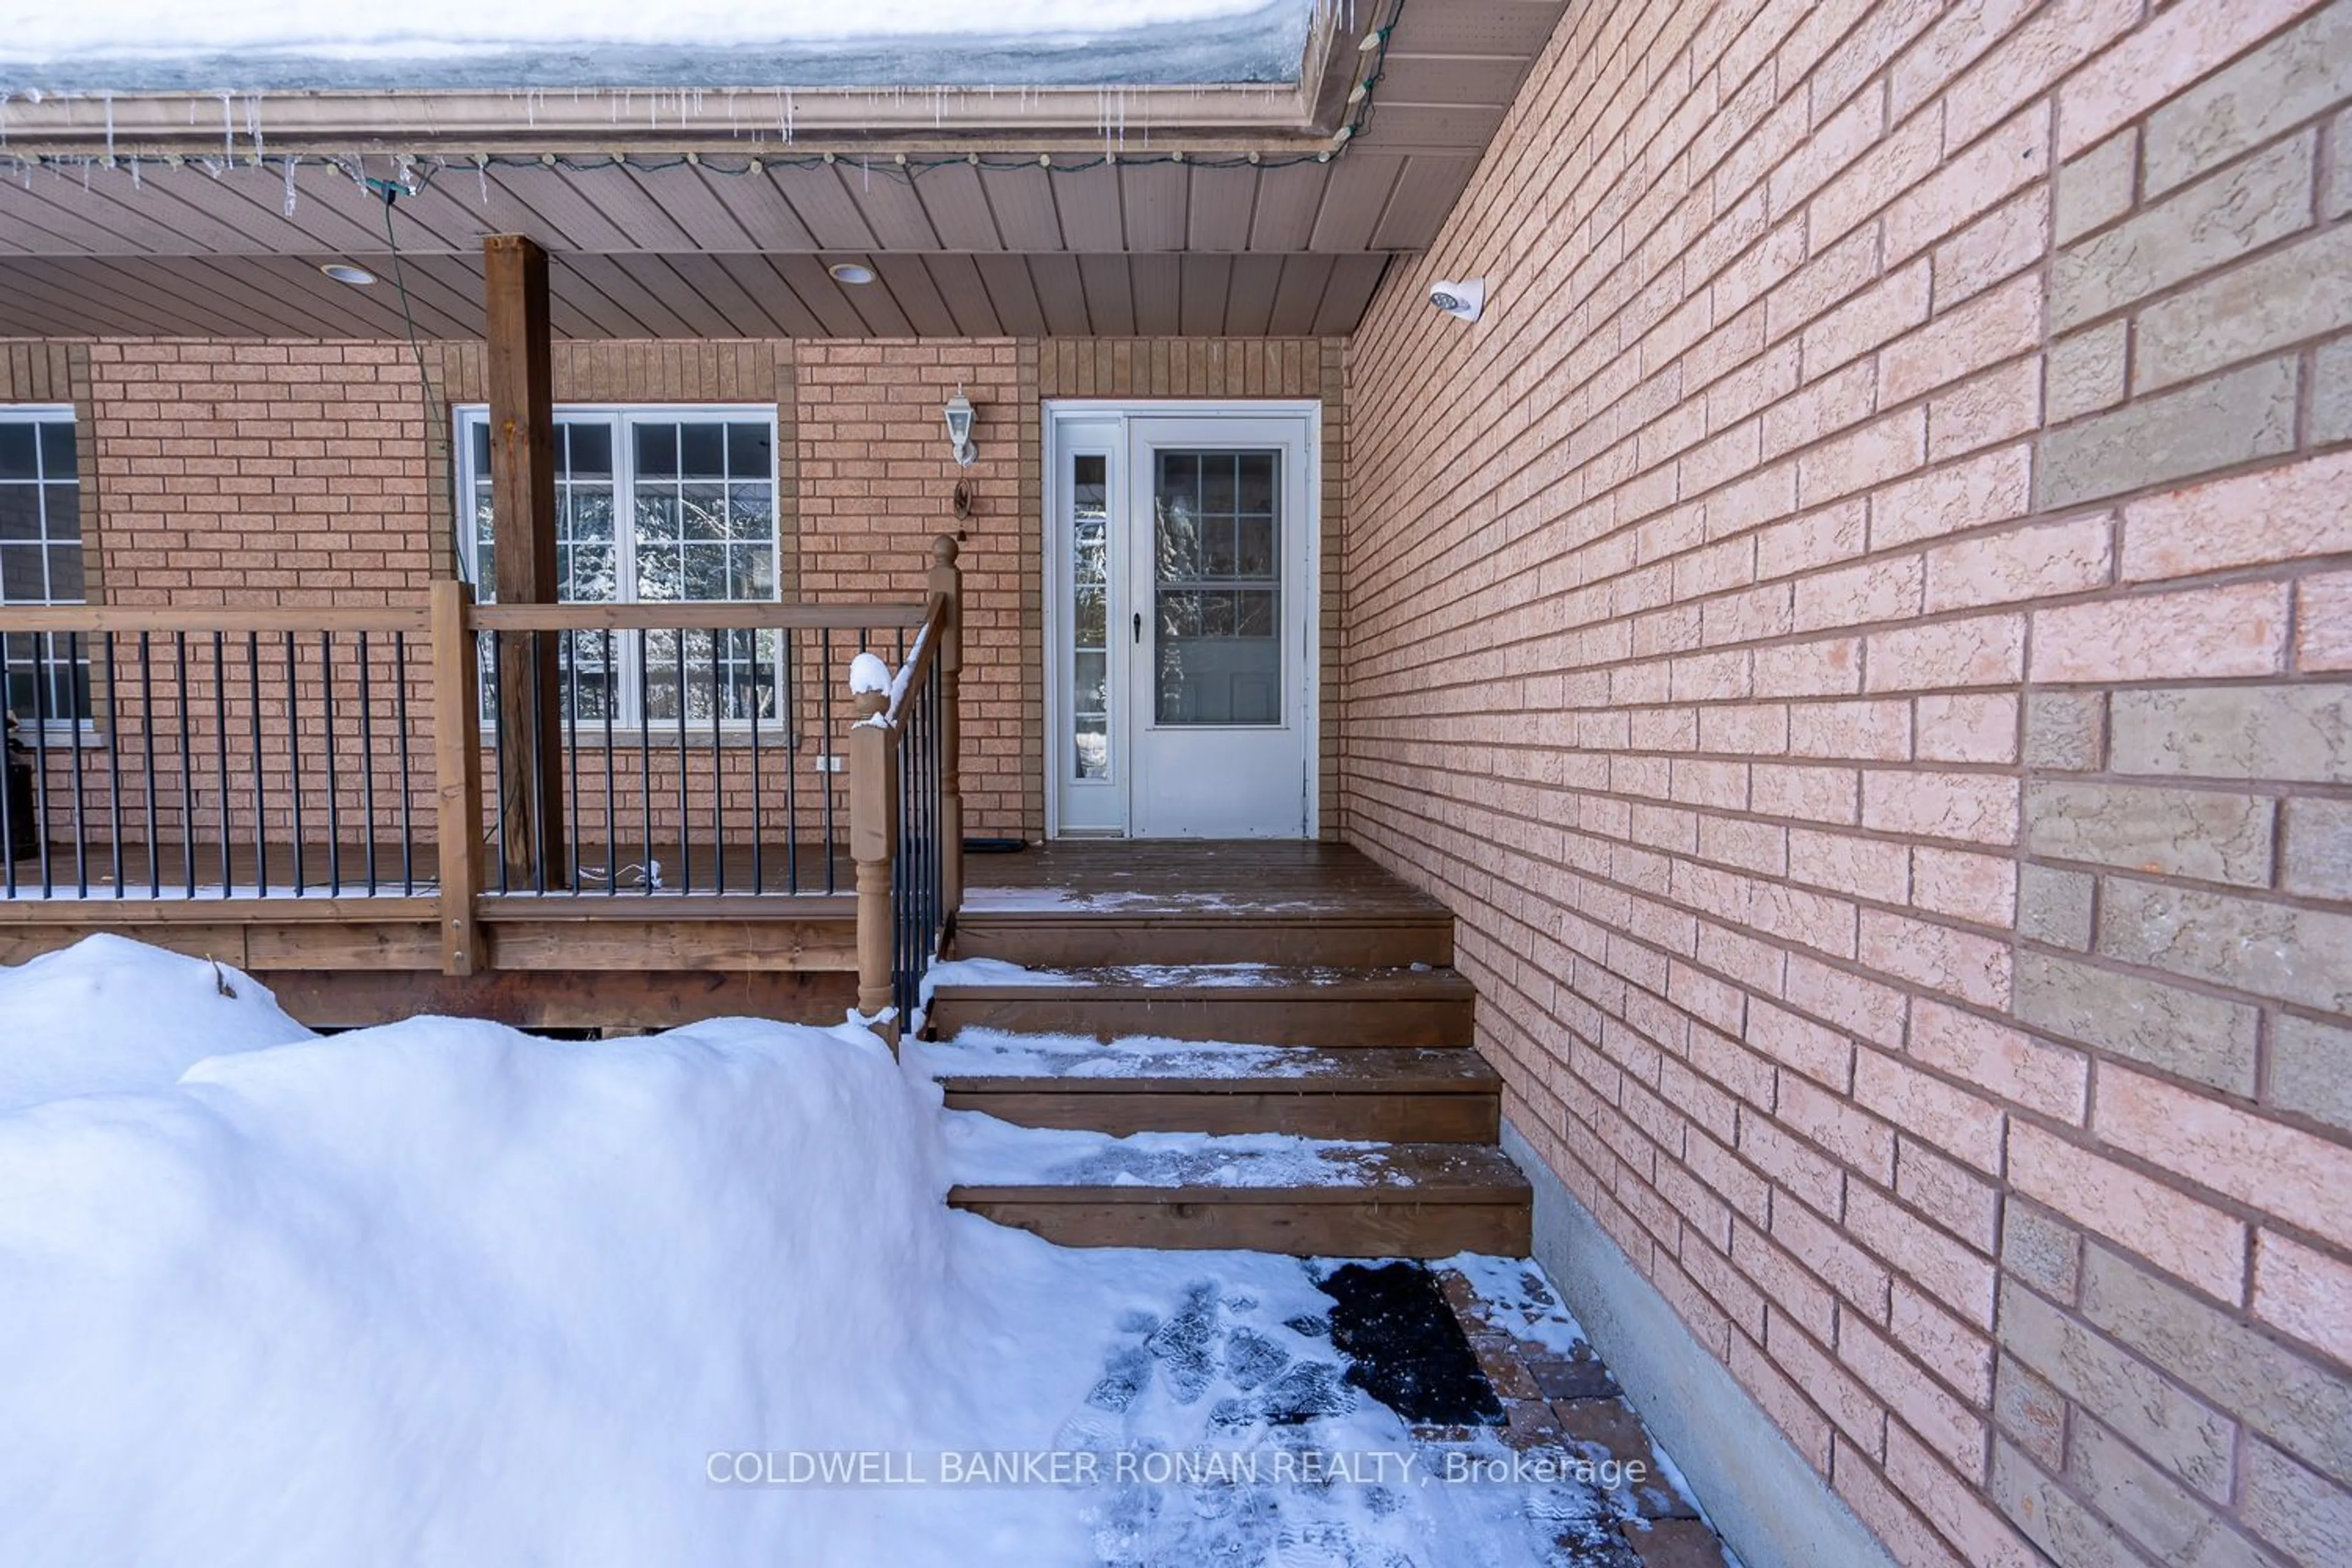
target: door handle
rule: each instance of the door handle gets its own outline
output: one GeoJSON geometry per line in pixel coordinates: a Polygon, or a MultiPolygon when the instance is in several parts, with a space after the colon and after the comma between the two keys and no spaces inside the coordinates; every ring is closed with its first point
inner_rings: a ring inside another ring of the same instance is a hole
{"type": "Polygon", "coordinates": [[[1133,639],[1135,644],[1139,646],[1143,624],[1143,618],[1139,612],[1133,616],[1133,639]]]}

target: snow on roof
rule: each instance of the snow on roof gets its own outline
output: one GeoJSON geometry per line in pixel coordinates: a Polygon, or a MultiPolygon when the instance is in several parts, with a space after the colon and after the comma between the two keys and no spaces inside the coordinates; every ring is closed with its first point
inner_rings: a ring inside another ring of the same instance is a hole
{"type": "Polygon", "coordinates": [[[190,7],[179,0],[89,0],[72,6],[0,0],[0,89],[97,91],[601,87],[1108,85],[1297,81],[1318,0],[995,0],[982,8],[929,0],[593,0],[483,5],[477,0],[409,0],[397,7],[321,8],[312,0],[235,0],[222,7],[190,7]]]}

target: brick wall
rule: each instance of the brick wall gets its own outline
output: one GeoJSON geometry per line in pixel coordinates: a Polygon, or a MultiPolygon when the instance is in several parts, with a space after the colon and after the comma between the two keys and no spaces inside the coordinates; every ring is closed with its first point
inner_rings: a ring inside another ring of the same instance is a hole
{"type": "Polygon", "coordinates": [[[2352,1562],[2352,4],[2286,0],[2013,0],[1951,7],[1895,0],[1650,0],[1571,8],[1437,245],[1391,277],[1350,352],[1350,416],[1383,438],[1358,447],[1349,476],[1346,806],[1351,837],[1453,903],[1514,1121],[1708,1348],[1905,1564],[2352,1562]],[[1487,317],[1468,328],[1426,307],[1433,279],[1486,277],[1487,317]]]}
{"type": "MultiPolygon", "coordinates": [[[[1343,409],[1339,340],[1006,340],[559,342],[552,365],[557,401],[770,403],[778,408],[783,576],[788,596],[833,601],[910,598],[920,594],[935,533],[961,531],[967,597],[965,819],[971,834],[1034,837],[1044,831],[1039,400],[1051,395],[1324,397],[1327,677],[1337,670],[1343,409]],[[948,455],[939,408],[960,384],[978,407],[976,465],[961,472],[948,455]],[[972,482],[972,513],[958,520],[950,498],[959,476],[972,482]]],[[[111,340],[0,344],[0,399],[78,402],[84,444],[91,580],[112,603],[320,605],[411,604],[452,566],[448,407],[486,397],[484,352],[478,343],[424,344],[425,387],[406,343],[111,340]]],[[[658,777],[648,795],[627,766],[613,786],[625,828],[649,797],[656,834],[675,830],[678,792],[658,777]]],[[[157,711],[167,834],[178,832],[177,711],[168,695],[157,711]]],[[[733,754],[688,789],[686,811],[699,819],[720,779],[735,812],[749,784],[743,758],[733,754]]],[[[198,648],[190,705],[193,755],[213,752],[205,649],[198,648]]],[[[1324,823],[1338,831],[1338,704],[1327,678],[1324,823]]],[[[208,832],[226,793],[231,824],[247,829],[245,796],[198,783],[189,797],[192,818],[208,832]]],[[[421,688],[411,692],[412,750],[426,754],[431,709],[421,688]]],[[[589,769],[585,821],[602,820],[601,769],[589,769]]],[[[344,769],[346,821],[364,811],[360,778],[344,769]]],[[[375,793],[376,816],[389,826],[401,796],[388,782],[375,793]]],[[[264,765],[281,779],[291,763],[272,745],[264,765]]],[[[804,816],[824,796],[802,777],[804,816]]],[[[323,749],[309,787],[323,787],[323,749]]],[[[835,664],[856,650],[836,637],[835,664]]]]}

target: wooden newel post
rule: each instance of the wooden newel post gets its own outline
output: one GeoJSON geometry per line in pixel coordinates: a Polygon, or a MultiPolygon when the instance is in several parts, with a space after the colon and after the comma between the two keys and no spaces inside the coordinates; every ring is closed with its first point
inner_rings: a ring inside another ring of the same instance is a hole
{"type": "Polygon", "coordinates": [[[482,860],[479,693],[476,637],[467,621],[470,593],[463,582],[449,580],[432,583],[429,601],[434,716],[439,931],[445,973],[468,976],[485,966],[475,907],[482,860]]]}
{"type": "Polygon", "coordinates": [[[941,813],[940,825],[942,884],[942,917],[950,922],[959,910],[963,888],[963,818],[960,771],[960,685],[962,654],[961,569],[958,565],[959,546],[952,535],[940,534],[934,541],[935,563],[929,573],[929,592],[942,596],[944,615],[936,671],[940,683],[941,813]]]}
{"type": "MultiPolygon", "coordinates": [[[[878,717],[888,705],[886,692],[859,692],[854,699],[861,721],[852,727],[848,742],[850,851],[856,871],[859,1014],[876,1019],[894,1005],[894,913],[892,904],[892,860],[898,836],[895,750],[896,731],[884,724],[863,721],[878,717]]],[[[888,1024],[877,1026],[895,1049],[904,1023],[894,1016],[888,1024]]]]}

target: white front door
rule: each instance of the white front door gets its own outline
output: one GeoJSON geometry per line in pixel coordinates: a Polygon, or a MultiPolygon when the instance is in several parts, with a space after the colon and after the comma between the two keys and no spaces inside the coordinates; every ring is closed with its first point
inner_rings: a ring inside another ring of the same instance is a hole
{"type": "Polygon", "coordinates": [[[1159,405],[1116,409],[1063,405],[1054,409],[1049,514],[1050,666],[1054,825],[1058,833],[1122,833],[1138,837],[1303,837],[1313,832],[1317,658],[1315,415],[1311,405],[1159,405]]]}

